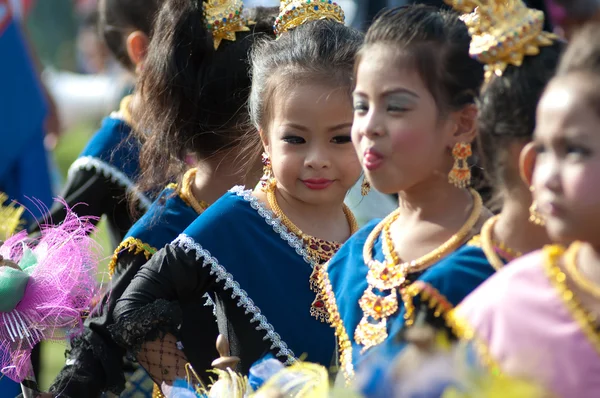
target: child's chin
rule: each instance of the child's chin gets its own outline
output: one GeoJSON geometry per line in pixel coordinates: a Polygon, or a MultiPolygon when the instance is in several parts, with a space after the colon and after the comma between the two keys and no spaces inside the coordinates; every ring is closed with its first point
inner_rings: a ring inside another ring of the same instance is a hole
{"type": "Polygon", "coordinates": [[[555,243],[567,245],[578,239],[575,235],[572,230],[564,220],[549,217],[546,220],[545,228],[551,241],[555,243]]]}

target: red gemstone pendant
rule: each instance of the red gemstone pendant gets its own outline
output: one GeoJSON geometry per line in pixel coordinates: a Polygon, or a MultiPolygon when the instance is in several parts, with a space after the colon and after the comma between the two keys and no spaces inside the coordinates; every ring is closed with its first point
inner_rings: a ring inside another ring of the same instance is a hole
{"type": "Polygon", "coordinates": [[[324,300],[321,294],[317,294],[317,296],[313,302],[311,306],[310,312],[311,316],[315,317],[319,321],[329,323],[329,315],[326,309],[324,300]]]}

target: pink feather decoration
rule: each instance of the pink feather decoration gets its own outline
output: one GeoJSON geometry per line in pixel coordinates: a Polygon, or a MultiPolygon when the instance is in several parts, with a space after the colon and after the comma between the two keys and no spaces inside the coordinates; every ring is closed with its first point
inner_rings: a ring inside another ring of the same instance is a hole
{"type": "Polygon", "coordinates": [[[21,382],[31,373],[30,356],[32,348],[42,340],[61,340],[66,335],[73,336],[83,332],[83,317],[89,312],[90,303],[96,289],[95,270],[99,260],[100,251],[89,234],[95,229],[89,218],[80,218],[71,210],[67,208],[67,216],[61,224],[56,226],[42,226],[40,238],[30,239],[24,231],[6,240],[0,248],[0,255],[24,268],[29,277],[23,296],[14,309],[8,312],[0,312],[0,371],[14,381],[21,382]],[[26,268],[27,263],[35,263],[30,268],[26,268]]]}

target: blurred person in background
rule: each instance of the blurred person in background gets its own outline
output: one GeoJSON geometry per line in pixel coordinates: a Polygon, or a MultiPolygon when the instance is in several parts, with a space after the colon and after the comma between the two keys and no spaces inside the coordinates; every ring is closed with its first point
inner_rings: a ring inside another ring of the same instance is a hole
{"type": "MultiPolygon", "coordinates": [[[[28,205],[29,197],[43,206],[51,206],[52,194],[47,153],[44,144],[45,135],[53,142],[61,131],[53,101],[40,81],[40,68],[39,63],[32,50],[22,24],[24,18],[32,2],[23,3],[19,0],[0,0],[0,53],[2,57],[0,64],[0,77],[2,84],[2,90],[0,94],[0,133],[3,143],[0,153],[0,191],[4,192],[12,199],[28,205]]],[[[25,216],[32,219],[43,214],[39,208],[36,215],[36,206],[28,206],[34,212],[25,216]]]]}
{"type": "Polygon", "coordinates": [[[98,19],[97,0],[77,0],[75,4],[75,18],[78,22],[76,42],[76,72],[58,69],[52,66],[46,68],[43,74],[44,82],[55,98],[62,123],[65,131],[84,123],[96,123],[113,110],[118,107],[120,100],[131,92],[135,83],[135,76],[118,62],[112,54],[98,30],[98,19]]]}
{"type": "MultiPolygon", "coordinates": [[[[52,201],[52,190],[49,167],[49,161],[44,144],[45,137],[52,144],[61,131],[53,101],[40,81],[39,63],[33,52],[23,27],[23,19],[32,6],[32,1],[10,0],[0,0],[0,80],[2,87],[0,94],[0,134],[3,144],[0,151],[0,191],[4,192],[12,199],[28,205],[33,213],[25,214],[26,218],[33,219],[42,215],[45,207],[49,207],[52,201]],[[36,201],[32,207],[30,200],[36,201]]],[[[19,385],[4,377],[0,377],[0,397],[15,396],[20,390],[19,385]]],[[[31,360],[36,363],[35,354],[31,360]]]]}
{"type": "MultiPolygon", "coordinates": [[[[70,166],[66,183],[60,195],[71,209],[78,204],[75,210],[79,216],[106,217],[109,237],[113,249],[122,241],[126,233],[133,224],[147,209],[152,202],[148,196],[134,188],[139,172],[139,137],[134,137],[132,133],[135,125],[135,102],[131,96],[126,96],[121,102],[118,110],[105,117],[100,127],[74,162],[70,166]],[[134,207],[138,209],[136,215],[131,211],[134,207]]],[[[116,59],[134,76],[141,71],[152,32],[154,16],[161,2],[160,0],[101,0],[98,5],[99,17],[99,29],[107,46],[116,59]]],[[[64,206],[54,205],[45,217],[51,219],[54,224],[62,221],[66,214],[64,206]]],[[[35,222],[29,228],[30,233],[36,233],[39,228],[35,222]]]]}

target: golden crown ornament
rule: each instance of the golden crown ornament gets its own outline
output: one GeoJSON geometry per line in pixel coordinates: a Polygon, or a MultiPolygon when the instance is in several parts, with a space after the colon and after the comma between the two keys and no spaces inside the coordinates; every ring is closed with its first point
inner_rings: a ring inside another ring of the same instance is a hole
{"type": "Polygon", "coordinates": [[[344,24],[345,20],[345,16],[342,7],[331,0],[285,0],[280,3],[280,12],[274,23],[273,29],[278,38],[282,33],[297,27],[310,21],[329,19],[344,24]]]}
{"type": "Polygon", "coordinates": [[[458,11],[466,14],[461,17],[467,26],[471,35],[470,54],[473,58],[485,65],[485,78],[488,82],[494,75],[501,76],[508,65],[521,66],[525,56],[534,56],[540,53],[539,47],[552,45],[553,41],[557,36],[551,33],[543,31],[544,15],[542,11],[527,8],[522,0],[443,0],[458,11]]]}
{"type": "Polygon", "coordinates": [[[204,2],[204,13],[208,31],[212,34],[214,45],[214,49],[217,50],[222,40],[236,41],[236,32],[242,32],[249,31],[248,22],[243,16],[243,0],[209,0],[204,2]]]}

